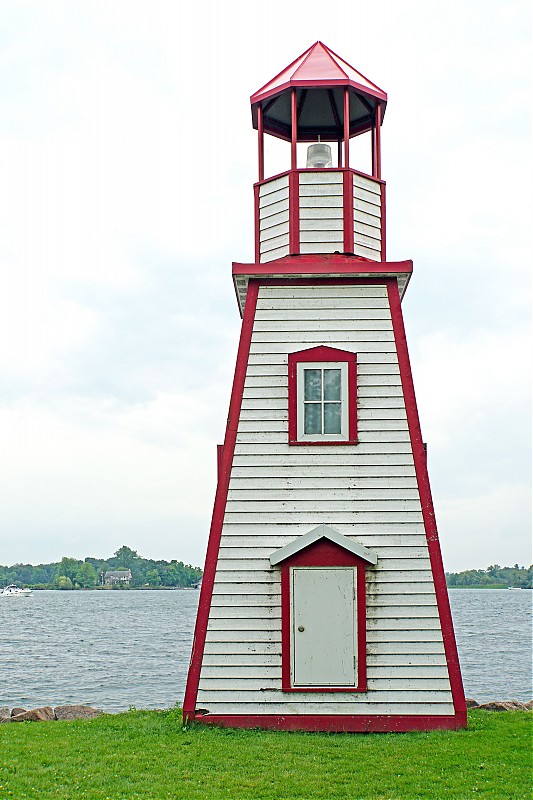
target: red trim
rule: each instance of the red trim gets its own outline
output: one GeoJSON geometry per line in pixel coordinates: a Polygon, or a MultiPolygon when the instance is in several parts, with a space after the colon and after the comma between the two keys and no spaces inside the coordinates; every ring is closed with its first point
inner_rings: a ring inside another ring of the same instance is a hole
{"type": "Polygon", "coordinates": [[[237,728],[259,728],[285,730],[336,732],[399,732],[441,730],[451,730],[466,727],[466,714],[463,720],[460,716],[438,715],[433,716],[425,715],[292,715],[207,715],[197,714],[191,717],[184,717],[185,722],[192,720],[212,725],[237,728]]]}
{"type": "MultiPolygon", "coordinates": [[[[370,174],[352,168],[348,168],[341,166],[337,167],[328,167],[320,168],[320,172],[339,172],[347,170],[353,174],[356,175],[373,180],[377,183],[385,183],[385,181],[377,179],[370,174]]],[[[300,173],[318,172],[317,168],[309,168],[301,168],[294,170],[286,170],[280,173],[275,174],[266,178],[262,181],[257,181],[254,185],[261,185],[277,179],[286,175],[288,175],[293,171],[300,173]]]]}
{"type": "MultiPolygon", "coordinates": [[[[300,173],[318,172],[316,169],[298,169],[294,168],[254,183],[255,252],[255,262],[260,263],[260,224],[259,187],[267,184],[282,177],[288,176],[289,194],[289,251],[292,256],[300,254],[300,210],[299,177],[300,173]]],[[[353,183],[353,176],[358,175],[370,180],[375,180],[371,175],[349,168],[327,168],[321,171],[329,171],[343,174],[343,250],[345,254],[353,254],[354,246],[353,198],[354,194],[353,183]]],[[[384,186],[384,181],[375,181],[380,187],[384,186]]],[[[380,197],[384,197],[382,189],[380,197]]],[[[263,167],[260,163],[260,172],[263,167]]],[[[384,211],[382,207],[382,220],[384,211]]]]}
{"type": "Polygon", "coordinates": [[[361,693],[367,691],[366,671],[366,566],[362,559],[327,540],[322,539],[310,545],[285,561],[281,566],[282,658],[282,691],[287,692],[310,693],[355,692],[361,693]],[[326,567],[344,566],[357,567],[357,662],[358,666],[357,686],[339,687],[293,687],[291,672],[292,655],[291,650],[291,613],[290,590],[290,569],[295,566],[326,567]]]}
{"type": "Polygon", "coordinates": [[[197,616],[183,709],[184,719],[192,719],[194,715],[201,668],[220,542],[236,439],[247,366],[259,287],[257,282],[249,281],[245,309],[242,325],[224,443],[219,476],[216,493],[197,616]]]}
{"type": "Polygon", "coordinates": [[[289,80],[274,89],[261,93],[261,89],[251,97],[252,112],[254,112],[259,102],[263,102],[272,97],[282,94],[285,90],[294,88],[335,87],[341,86],[353,88],[358,94],[362,94],[373,98],[377,98],[386,102],[388,96],[384,91],[374,92],[364,85],[352,80],[340,78],[340,79],[331,78],[322,80],[307,80],[303,79],[289,80]]]}
{"type": "Polygon", "coordinates": [[[373,177],[375,177],[376,171],[376,149],[375,126],[375,113],[374,115],[374,123],[371,130],[371,172],[373,177]]]}
{"type": "Polygon", "coordinates": [[[257,263],[251,264],[232,262],[232,275],[246,275],[257,278],[273,275],[286,276],[307,274],[312,275],[331,275],[335,273],[349,275],[361,273],[374,275],[385,278],[401,273],[408,274],[412,273],[413,267],[412,261],[390,262],[378,262],[365,260],[359,257],[331,254],[311,254],[294,258],[290,256],[264,264],[257,263]]]}
{"type": "Polygon", "coordinates": [[[282,566],[280,579],[281,583],[281,606],[282,624],[281,635],[282,657],[282,690],[286,692],[291,685],[291,648],[290,615],[290,571],[282,566]]]}
{"type": "Polygon", "coordinates": [[[344,240],[344,253],[354,254],[354,200],[353,173],[349,170],[345,170],[343,174],[343,218],[344,240]]]}
{"type": "Polygon", "coordinates": [[[293,171],[289,173],[289,251],[291,255],[298,255],[300,252],[300,232],[299,189],[299,176],[297,171],[293,171]]]}
{"type": "Polygon", "coordinates": [[[381,275],[374,277],[331,276],[298,277],[291,278],[289,284],[285,277],[254,277],[258,282],[260,286],[286,286],[291,287],[296,286],[347,285],[368,285],[375,286],[385,284],[395,278],[385,275],[381,275]]]}
{"type": "Polygon", "coordinates": [[[258,178],[259,182],[264,181],[264,142],[263,119],[263,113],[262,108],[260,105],[258,108],[258,178]]]}
{"type": "Polygon", "coordinates": [[[441,625],[452,694],[456,715],[466,725],[466,705],[447,589],[427,468],[427,463],[416,402],[399,293],[396,282],[390,282],[388,286],[388,294],[405,404],[424,523],[441,625]]]}
{"type": "Polygon", "coordinates": [[[361,559],[358,559],[357,570],[357,632],[358,652],[357,656],[358,672],[358,690],[363,691],[367,691],[367,669],[366,646],[366,565],[361,559]]]}
{"type": "MultiPolygon", "coordinates": [[[[290,445],[322,445],[331,446],[357,444],[357,357],[356,353],[322,345],[289,354],[288,359],[288,436],[290,445]],[[298,405],[297,390],[297,364],[303,362],[347,362],[348,366],[348,439],[343,441],[322,439],[315,441],[298,439],[297,424],[298,405]]],[[[298,286],[302,283],[298,281],[298,286]]]]}
{"type": "Polygon", "coordinates": [[[257,183],[254,187],[254,220],[255,242],[254,255],[256,263],[259,263],[261,255],[260,252],[260,209],[259,205],[260,197],[259,191],[260,192],[259,186],[257,183]]]}
{"type": "Polygon", "coordinates": [[[350,129],[349,106],[349,91],[347,86],[344,90],[344,167],[349,169],[349,151],[350,129]]]}
{"type": "Polygon", "coordinates": [[[381,179],[381,135],[382,113],[382,108],[379,102],[376,107],[376,122],[374,130],[375,132],[375,143],[376,155],[374,168],[376,179],[381,179]]]}
{"type": "Polygon", "coordinates": [[[291,92],[291,170],[297,170],[297,112],[296,93],[296,89],[293,88],[291,92]]]}
{"type": "Polygon", "coordinates": [[[223,460],[224,446],[225,445],[217,445],[217,481],[219,480],[221,473],[223,460]]]}
{"type": "Polygon", "coordinates": [[[386,261],[386,185],[383,181],[381,184],[381,258],[382,262],[386,261]]]}

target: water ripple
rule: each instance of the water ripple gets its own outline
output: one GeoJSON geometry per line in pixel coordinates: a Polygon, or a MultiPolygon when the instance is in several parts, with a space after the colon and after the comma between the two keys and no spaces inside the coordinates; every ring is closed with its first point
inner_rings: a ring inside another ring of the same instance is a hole
{"type": "MultiPolygon", "coordinates": [[[[111,712],[124,710],[133,705],[139,708],[167,708],[182,702],[184,691],[199,593],[194,590],[177,591],[139,591],[35,592],[30,599],[0,599],[0,705],[33,707],[46,704],[87,703],[111,712]]],[[[533,592],[498,590],[450,590],[450,596],[466,693],[480,701],[492,699],[531,699],[531,603],[533,592]]]]}

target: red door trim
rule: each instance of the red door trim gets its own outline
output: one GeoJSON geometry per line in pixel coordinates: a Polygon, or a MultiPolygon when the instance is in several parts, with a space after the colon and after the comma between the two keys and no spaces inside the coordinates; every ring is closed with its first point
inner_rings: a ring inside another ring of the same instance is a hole
{"type": "Polygon", "coordinates": [[[281,566],[281,595],[282,629],[281,633],[282,651],[282,692],[298,693],[367,692],[366,641],[366,565],[360,558],[327,540],[321,539],[286,560],[281,566]],[[290,569],[295,566],[324,567],[337,567],[348,566],[357,568],[357,602],[356,606],[357,624],[357,685],[345,687],[296,687],[292,686],[291,608],[290,585],[290,569]]]}

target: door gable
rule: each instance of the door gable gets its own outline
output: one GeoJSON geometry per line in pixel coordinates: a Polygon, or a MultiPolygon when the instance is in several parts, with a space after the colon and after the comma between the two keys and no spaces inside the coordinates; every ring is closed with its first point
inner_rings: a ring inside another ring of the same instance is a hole
{"type": "Polygon", "coordinates": [[[345,536],[329,526],[325,525],[320,525],[271,554],[270,559],[271,566],[275,566],[290,559],[293,561],[296,557],[309,549],[316,550],[313,546],[319,543],[331,546],[319,549],[323,550],[344,551],[344,554],[354,556],[370,565],[376,565],[378,558],[377,554],[345,536]]]}

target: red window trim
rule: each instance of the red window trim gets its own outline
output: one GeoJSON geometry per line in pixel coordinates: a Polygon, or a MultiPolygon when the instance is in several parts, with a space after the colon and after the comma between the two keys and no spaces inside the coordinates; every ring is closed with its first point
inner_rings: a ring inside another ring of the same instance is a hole
{"type": "Polygon", "coordinates": [[[325,446],[352,445],[357,443],[357,357],[356,353],[322,345],[289,354],[288,361],[288,414],[289,418],[288,435],[290,445],[320,445],[325,446]],[[298,427],[297,364],[304,362],[338,362],[347,363],[348,373],[348,440],[328,440],[324,438],[314,441],[298,439],[298,427]]]}
{"type": "Polygon", "coordinates": [[[366,564],[362,559],[326,539],[321,539],[281,563],[282,658],[282,692],[325,692],[367,692],[366,637],[366,564]],[[293,687],[291,665],[291,617],[290,568],[296,566],[336,567],[349,566],[357,568],[357,685],[346,687],[293,687]]]}

